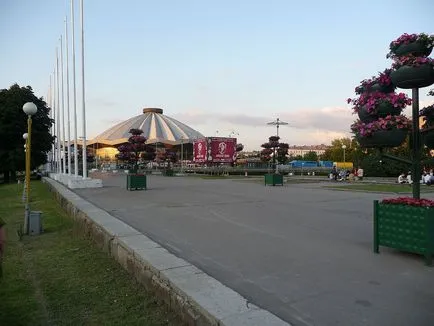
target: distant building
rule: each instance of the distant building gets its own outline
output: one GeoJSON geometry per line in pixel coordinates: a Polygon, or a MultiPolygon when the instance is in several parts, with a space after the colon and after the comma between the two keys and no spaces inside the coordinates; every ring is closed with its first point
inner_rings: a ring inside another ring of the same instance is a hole
{"type": "Polygon", "coordinates": [[[320,145],[309,145],[311,146],[305,145],[299,146],[293,145],[295,146],[290,146],[288,150],[288,155],[291,156],[296,156],[300,155],[303,156],[308,153],[311,152],[315,152],[318,156],[324,154],[326,149],[330,147],[329,146],[322,144],[320,145]]]}

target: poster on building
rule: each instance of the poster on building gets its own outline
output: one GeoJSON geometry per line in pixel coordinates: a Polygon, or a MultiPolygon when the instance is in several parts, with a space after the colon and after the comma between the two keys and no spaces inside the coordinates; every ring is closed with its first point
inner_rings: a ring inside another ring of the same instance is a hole
{"type": "Polygon", "coordinates": [[[208,151],[207,160],[208,162],[217,163],[233,163],[236,159],[236,146],[237,138],[209,137],[207,140],[208,144],[207,145],[207,153],[208,151]]]}
{"type": "Polygon", "coordinates": [[[193,161],[197,163],[202,163],[206,162],[207,154],[207,142],[206,138],[202,138],[204,139],[198,139],[194,140],[193,145],[193,161]]]}

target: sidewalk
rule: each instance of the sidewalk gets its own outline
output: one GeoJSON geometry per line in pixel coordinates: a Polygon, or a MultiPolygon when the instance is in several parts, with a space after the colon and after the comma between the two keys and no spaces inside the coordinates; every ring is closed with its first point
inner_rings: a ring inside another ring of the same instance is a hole
{"type": "Polygon", "coordinates": [[[434,317],[432,291],[434,287],[434,269],[425,266],[421,257],[384,249],[377,255],[372,253],[372,201],[383,198],[381,194],[356,193],[331,191],[307,184],[278,187],[265,187],[261,184],[240,182],[233,180],[206,180],[194,178],[150,176],[148,191],[130,192],[125,190],[124,176],[106,175],[103,189],[76,190],[78,194],[141,232],[177,256],[196,266],[243,296],[250,302],[271,312],[293,325],[350,325],[354,326],[403,325],[431,326],[434,317]]]}

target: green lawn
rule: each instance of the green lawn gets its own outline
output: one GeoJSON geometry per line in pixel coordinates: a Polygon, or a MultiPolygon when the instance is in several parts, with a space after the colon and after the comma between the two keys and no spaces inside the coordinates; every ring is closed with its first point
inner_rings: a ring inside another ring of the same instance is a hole
{"type": "Polygon", "coordinates": [[[6,221],[7,245],[3,265],[3,277],[0,281],[0,325],[18,326],[25,325],[181,325],[176,317],[162,306],[124,271],[110,256],[93,246],[91,242],[82,238],[74,228],[72,219],[66,216],[43,183],[34,180],[31,186],[32,210],[39,210],[43,212],[43,223],[45,231],[41,236],[24,236],[20,242],[17,232],[23,220],[24,210],[21,200],[22,185],[0,185],[0,215],[6,221]]]}
{"type": "MultiPolygon", "coordinates": [[[[324,188],[339,190],[348,190],[372,192],[379,192],[402,193],[411,193],[412,189],[411,185],[389,184],[347,184],[349,185],[329,186],[324,186],[324,188]]],[[[434,187],[423,185],[421,185],[421,193],[429,193],[434,192],[434,187]]]]}

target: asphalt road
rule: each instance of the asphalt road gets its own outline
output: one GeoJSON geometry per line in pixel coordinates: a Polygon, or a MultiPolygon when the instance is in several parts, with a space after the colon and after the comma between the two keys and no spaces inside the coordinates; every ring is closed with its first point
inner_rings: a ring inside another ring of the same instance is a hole
{"type": "Polygon", "coordinates": [[[75,190],[78,194],[139,230],[175,254],[194,264],[212,276],[241,294],[254,303],[295,325],[408,326],[434,326],[434,268],[425,267],[422,257],[382,248],[379,256],[372,252],[373,215],[372,200],[394,196],[322,189],[318,184],[306,184],[265,187],[259,181],[205,180],[194,177],[173,177],[149,176],[147,191],[126,191],[126,175],[102,174],[104,188],[75,190]]]}

